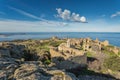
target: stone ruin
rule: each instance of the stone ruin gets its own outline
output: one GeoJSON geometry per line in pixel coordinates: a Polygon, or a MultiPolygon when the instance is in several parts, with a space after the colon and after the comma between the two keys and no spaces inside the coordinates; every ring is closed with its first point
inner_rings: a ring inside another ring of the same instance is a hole
{"type": "Polygon", "coordinates": [[[74,45],[77,45],[78,43],[77,44],[73,42],[74,43],[71,43],[71,39],[68,39],[66,43],[62,43],[56,48],[51,48],[50,50],[51,56],[53,60],[53,62],[55,62],[58,67],[58,68],[63,69],[70,69],[78,67],[78,66],[85,67],[87,63],[87,57],[83,50],[79,50],[74,48],[74,45]]]}
{"type": "Polygon", "coordinates": [[[85,66],[87,64],[87,60],[86,51],[101,51],[101,47],[104,46],[108,46],[109,44],[110,43],[106,40],[102,42],[101,43],[98,39],[94,40],[93,40],[89,38],[84,38],[76,39],[72,38],[74,39],[68,39],[66,43],[62,43],[57,47],[56,48],[54,47],[50,49],[50,53],[52,58],[56,60],[52,60],[55,61],[56,61],[55,63],[60,67],[58,68],[69,69],[74,68],[78,66],[85,66]],[[59,57],[61,61],[60,62],[58,61],[57,63],[57,60],[59,57]]]}

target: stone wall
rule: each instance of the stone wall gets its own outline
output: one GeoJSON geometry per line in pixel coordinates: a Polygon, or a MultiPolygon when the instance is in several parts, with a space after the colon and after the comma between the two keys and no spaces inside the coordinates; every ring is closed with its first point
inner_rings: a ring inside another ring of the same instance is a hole
{"type": "Polygon", "coordinates": [[[100,43],[104,46],[108,46],[109,45],[109,41],[106,40],[100,43]]]}
{"type": "Polygon", "coordinates": [[[70,69],[75,68],[79,66],[83,67],[86,66],[87,62],[87,58],[86,54],[82,51],[70,48],[68,49],[70,49],[74,52],[71,52],[76,54],[66,53],[65,53],[65,48],[63,48],[64,50],[63,49],[64,52],[59,52],[61,51],[56,50],[53,48],[51,48],[50,51],[51,56],[53,61],[56,65],[58,68],[63,69],[70,69]]]}
{"type": "Polygon", "coordinates": [[[73,48],[68,47],[67,48],[65,43],[62,43],[62,45],[61,43],[59,47],[58,45],[58,51],[62,51],[64,53],[66,52],[71,53],[69,54],[76,56],[74,55],[78,56],[77,55],[81,56],[79,55],[84,55],[84,51],[82,49],[81,51],[73,48]]]}
{"type": "Polygon", "coordinates": [[[55,57],[63,57],[63,55],[59,52],[55,50],[53,49],[55,48],[50,48],[50,53],[52,58],[55,57]]]}
{"type": "Polygon", "coordinates": [[[84,56],[79,56],[68,58],[67,60],[59,61],[61,62],[56,62],[56,66],[61,69],[69,69],[76,68],[80,66],[82,67],[86,67],[87,62],[87,58],[86,55],[82,55],[84,56]]]}

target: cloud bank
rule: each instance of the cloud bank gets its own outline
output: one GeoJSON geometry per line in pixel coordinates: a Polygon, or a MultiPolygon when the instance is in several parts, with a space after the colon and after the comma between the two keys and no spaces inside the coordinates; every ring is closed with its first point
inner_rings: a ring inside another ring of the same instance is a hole
{"type": "Polygon", "coordinates": [[[69,25],[66,24],[66,23],[61,22],[57,21],[46,21],[48,22],[44,21],[28,21],[12,20],[0,20],[0,32],[120,32],[120,27],[119,27],[120,25],[119,24],[115,24],[113,25],[109,23],[108,23],[104,20],[99,20],[91,21],[91,22],[87,24],[73,23],[69,23],[69,25]],[[63,27],[60,25],[65,25],[68,26],[63,27]],[[113,29],[114,27],[114,31],[113,29]]]}
{"type": "Polygon", "coordinates": [[[47,20],[49,21],[25,21],[17,20],[7,19],[3,19],[5,20],[0,20],[0,32],[47,32],[45,31],[52,32],[59,31],[58,27],[59,25],[59,28],[63,29],[61,27],[68,25],[68,24],[64,22],[52,21],[47,20]]]}
{"type": "Polygon", "coordinates": [[[112,13],[111,18],[113,18],[119,16],[120,16],[120,12],[117,12],[113,14],[112,13]]]}
{"type": "Polygon", "coordinates": [[[86,22],[86,17],[82,16],[81,16],[78,14],[73,12],[73,13],[69,10],[65,9],[63,12],[61,8],[58,8],[56,9],[58,14],[56,16],[64,20],[76,22],[84,22],[82,23],[86,22]]]}

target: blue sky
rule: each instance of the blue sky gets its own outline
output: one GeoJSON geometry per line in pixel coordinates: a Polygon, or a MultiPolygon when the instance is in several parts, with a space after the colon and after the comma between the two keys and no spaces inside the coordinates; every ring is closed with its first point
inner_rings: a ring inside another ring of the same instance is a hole
{"type": "Polygon", "coordinates": [[[120,0],[0,0],[0,32],[120,32],[120,0]]]}

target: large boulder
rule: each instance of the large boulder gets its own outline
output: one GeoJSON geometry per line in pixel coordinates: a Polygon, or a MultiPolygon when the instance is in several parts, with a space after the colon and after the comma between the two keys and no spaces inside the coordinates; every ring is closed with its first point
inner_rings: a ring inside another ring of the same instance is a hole
{"type": "Polygon", "coordinates": [[[18,66],[18,63],[16,63],[15,59],[11,58],[0,58],[0,80],[3,80],[1,79],[6,80],[4,78],[10,79],[14,77],[13,76],[15,70],[18,66]]]}
{"type": "Polygon", "coordinates": [[[63,71],[59,70],[50,70],[52,71],[48,71],[46,72],[52,75],[50,79],[51,80],[77,80],[76,76],[75,75],[71,73],[67,73],[63,71]]]}
{"type": "Polygon", "coordinates": [[[86,55],[81,56],[69,57],[70,58],[66,60],[62,57],[56,57],[52,58],[52,60],[56,65],[57,68],[62,69],[71,69],[76,68],[81,66],[82,67],[86,67],[86,63],[87,63],[86,59],[87,61],[86,57],[87,59],[86,55]]]}
{"type": "Polygon", "coordinates": [[[104,46],[108,46],[109,45],[109,41],[107,40],[104,41],[100,43],[104,46]]]}
{"type": "Polygon", "coordinates": [[[0,80],[7,80],[7,76],[5,72],[6,71],[1,70],[0,71],[0,80]]]}
{"type": "Polygon", "coordinates": [[[19,68],[15,70],[14,75],[14,79],[19,80],[76,80],[77,79],[74,74],[70,73],[67,73],[63,71],[59,70],[51,69],[47,69],[44,67],[43,67],[39,64],[37,63],[36,65],[36,62],[29,62],[22,64],[20,68],[19,66],[19,68]]]}
{"type": "Polygon", "coordinates": [[[41,74],[45,72],[43,70],[39,68],[39,66],[34,63],[25,63],[20,66],[22,67],[19,67],[19,68],[15,70],[14,74],[14,78],[17,80],[46,80],[49,79],[41,74]]]}
{"type": "Polygon", "coordinates": [[[79,75],[78,78],[80,80],[117,80],[114,78],[106,77],[102,76],[90,75],[79,75]]]}
{"type": "Polygon", "coordinates": [[[12,57],[10,55],[10,51],[7,49],[0,49],[0,58],[8,57],[12,57]]]}
{"type": "Polygon", "coordinates": [[[23,45],[11,44],[10,43],[7,47],[8,50],[9,48],[10,53],[13,58],[19,59],[23,57],[24,56],[24,52],[23,51],[25,50],[25,46],[23,45]]]}

